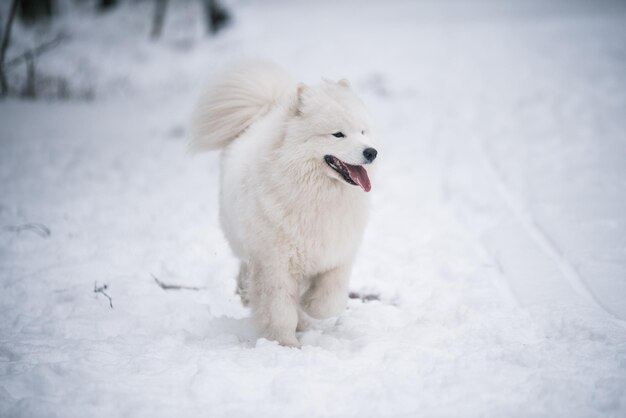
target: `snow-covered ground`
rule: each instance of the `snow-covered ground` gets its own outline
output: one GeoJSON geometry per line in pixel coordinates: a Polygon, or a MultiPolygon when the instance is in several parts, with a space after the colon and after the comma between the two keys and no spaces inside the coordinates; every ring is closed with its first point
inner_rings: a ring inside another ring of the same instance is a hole
{"type": "MultiPolygon", "coordinates": [[[[436,2],[230,1],[235,24],[217,38],[201,40],[198,2],[174,1],[161,42],[148,41],[150,2],[129,3],[104,16],[68,9],[50,30],[69,32],[71,40],[41,58],[39,70],[69,76],[70,89],[93,92],[93,101],[25,101],[14,99],[0,101],[0,417],[336,416],[351,417],[408,416],[626,416],[626,5],[619,2],[436,2]],[[218,155],[190,156],[186,151],[186,128],[190,110],[205,79],[227,61],[250,55],[272,58],[307,83],[323,77],[350,78],[379,121],[381,176],[372,184],[373,214],[353,275],[352,290],[380,297],[367,303],[354,298],[340,319],[321,322],[300,335],[303,349],[288,349],[258,338],[233,289],[237,266],[221,234],[217,219],[218,155]],[[154,281],[194,287],[198,289],[164,290],[154,281]],[[97,282],[113,300],[93,292],[97,282]]],[[[12,54],[38,38],[17,26],[12,54]]]]}

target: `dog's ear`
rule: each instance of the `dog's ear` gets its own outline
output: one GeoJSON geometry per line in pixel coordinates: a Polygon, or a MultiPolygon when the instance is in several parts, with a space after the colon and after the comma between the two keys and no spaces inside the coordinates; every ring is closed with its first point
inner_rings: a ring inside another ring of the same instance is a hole
{"type": "Polygon", "coordinates": [[[308,86],[307,86],[303,83],[299,83],[297,86],[297,96],[295,104],[294,114],[297,116],[301,116],[302,114],[301,110],[303,106],[304,97],[306,94],[308,90],[308,86]]]}
{"type": "Polygon", "coordinates": [[[350,81],[344,78],[338,81],[338,84],[344,87],[349,88],[351,87],[350,81]]]}

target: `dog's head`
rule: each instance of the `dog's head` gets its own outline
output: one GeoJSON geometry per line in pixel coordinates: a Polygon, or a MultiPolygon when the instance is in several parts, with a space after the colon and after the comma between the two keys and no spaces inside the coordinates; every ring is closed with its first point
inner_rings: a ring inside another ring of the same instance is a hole
{"type": "Polygon", "coordinates": [[[290,124],[293,140],[297,141],[298,154],[304,158],[314,160],[314,164],[327,176],[348,185],[359,186],[366,192],[370,192],[371,186],[368,170],[377,157],[377,151],[373,145],[370,117],[365,106],[352,90],[347,80],[337,82],[325,81],[321,84],[314,86],[299,85],[297,89],[297,99],[294,105],[292,120],[290,124]]]}

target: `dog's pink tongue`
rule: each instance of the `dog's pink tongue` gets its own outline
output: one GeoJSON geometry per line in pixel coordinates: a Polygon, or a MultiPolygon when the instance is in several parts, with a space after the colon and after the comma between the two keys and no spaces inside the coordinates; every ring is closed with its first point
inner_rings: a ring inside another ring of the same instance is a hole
{"type": "Polygon", "coordinates": [[[355,166],[346,164],[349,174],[353,181],[357,183],[365,192],[369,192],[371,189],[371,184],[366,170],[361,166],[355,166]]]}

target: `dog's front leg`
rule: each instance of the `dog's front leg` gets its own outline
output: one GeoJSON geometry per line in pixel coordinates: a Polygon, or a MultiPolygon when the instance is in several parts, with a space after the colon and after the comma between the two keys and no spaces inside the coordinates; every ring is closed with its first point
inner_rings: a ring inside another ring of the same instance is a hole
{"type": "Polygon", "coordinates": [[[335,316],[339,316],[345,308],[348,296],[348,284],[350,273],[350,265],[344,265],[320,274],[313,278],[309,288],[302,297],[301,301],[301,305],[304,311],[310,316],[317,319],[324,319],[335,316]]]}
{"type": "Polygon", "coordinates": [[[263,260],[263,263],[259,263],[253,266],[251,281],[253,292],[249,297],[253,315],[259,327],[263,337],[273,340],[284,346],[300,347],[300,343],[297,339],[295,333],[298,321],[298,309],[297,298],[299,293],[297,280],[290,275],[286,262],[263,260]]]}

